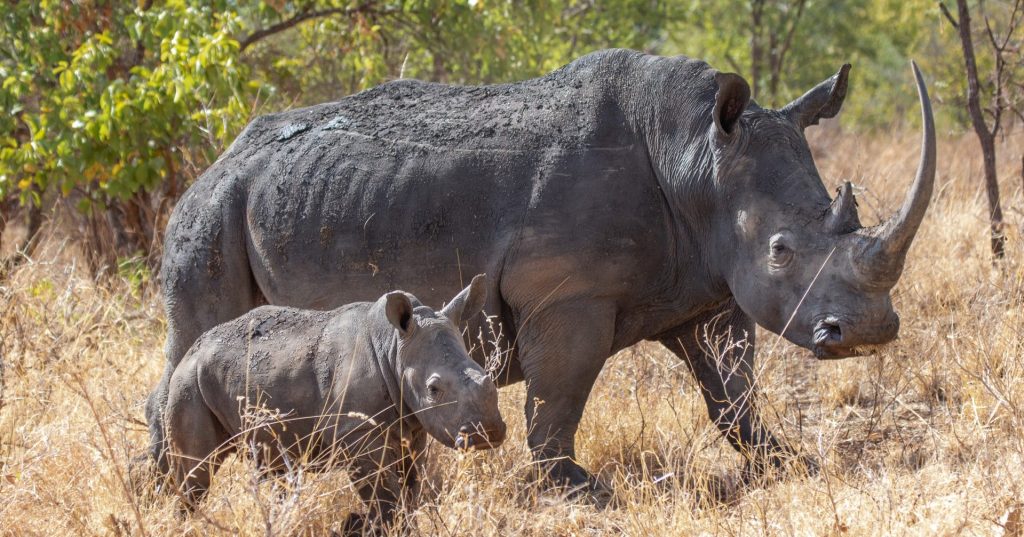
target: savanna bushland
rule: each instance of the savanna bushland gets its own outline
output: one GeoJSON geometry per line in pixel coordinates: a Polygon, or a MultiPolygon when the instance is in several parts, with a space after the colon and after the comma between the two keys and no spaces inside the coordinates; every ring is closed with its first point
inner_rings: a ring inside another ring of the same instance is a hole
{"type": "Polygon", "coordinates": [[[577,437],[580,462],[612,486],[616,499],[604,509],[566,498],[532,482],[522,414],[522,385],[500,391],[510,439],[497,451],[460,453],[430,444],[421,501],[406,517],[418,534],[841,535],[1022,535],[1024,518],[1024,303],[1022,155],[1019,2],[965,2],[978,77],[973,85],[965,69],[962,12],[956,2],[864,0],[837,3],[808,0],[694,1],[616,0],[598,1],[195,1],[77,1],[5,2],[0,9],[0,271],[0,532],[14,535],[329,534],[361,505],[344,471],[314,473],[298,468],[275,480],[262,479],[250,462],[233,458],[217,475],[210,495],[193,517],[180,517],[173,495],[160,495],[128,478],[129,461],[145,448],[142,403],[161,373],[166,325],[156,283],[166,217],[182,193],[255,115],[334,99],[402,76],[451,83],[495,83],[537,76],[597,48],[628,47],[665,55],[684,53],[746,77],[759,104],[781,106],[849,61],[852,65],[850,96],[840,117],[808,130],[808,139],[827,188],[853,181],[863,222],[869,226],[898,207],[916,166],[920,135],[908,59],[918,60],[932,92],[940,135],[936,192],[893,295],[902,323],[899,339],[870,356],[823,363],[771,333],[761,332],[757,360],[762,411],[775,430],[821,465],[817,475],[792,474],[744,482],[741,460],[713,426],[686,366],[657,344],[641,344],[613,356],[597,383],[577,437]],[[995,227],[982,152],[969,105],[973,90],[993,138],[1001,218],[995,227]],[[1006,252],[996,258],[990,246],[997,232],[1006,252]]]}

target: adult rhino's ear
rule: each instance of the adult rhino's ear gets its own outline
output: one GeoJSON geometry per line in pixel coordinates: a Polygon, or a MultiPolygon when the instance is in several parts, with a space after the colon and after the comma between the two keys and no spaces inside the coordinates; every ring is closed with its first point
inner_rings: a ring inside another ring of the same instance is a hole
{"type": "Polygon", "coordinates": [[[404,292],[396,291],[387,293],[385,309],[387,319],[403,336],[409,334],[416,326],[416,322],[413,312],[413,306],[408,296],[404,292]]]}
{"type": "Polygon", "coordinates": [[[740,75],[733,73],[716,73],[715,77],[718,87],[713,115],[715,124],[718,129],[719,133],[727,136],[733,133],[737,124],[749,102],[751,93],[749,85],[740,75]]]}
{"type": "Polygon", "coordinates": [[[457,324],[460,324],[480,312],[483,308],[487,296],[486,281],[486,276],[482,273],[473,278],[469,286],[464,289],[449,303],[442,310],[440,313],[457,324]]]}
{"type": "Polygon", "coordinates": [[[821,118],[832,118],[840,111],[846,95],[848,84],[848,75],[851,65],[847,63],[843,65],[837,73],[817,86],[784,107],[781,112],[802,128],[817,124],[821,118]]]}

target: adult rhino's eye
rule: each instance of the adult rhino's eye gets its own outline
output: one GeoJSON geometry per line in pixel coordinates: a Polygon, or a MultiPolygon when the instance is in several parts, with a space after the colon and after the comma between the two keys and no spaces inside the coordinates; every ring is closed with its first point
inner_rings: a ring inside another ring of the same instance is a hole
{"type": "Polygon", "coordinates": [[[427,394],[431,401],[437,402],[443,397],[444,393],[439,384],[436,380],[432,379],[432,381],[428,382],[427,389],[427,394]]]}
{"type": "Polygon", "coordinates": [[[787,246],[783,239],[782,234],[777,234],[770,239],[770,263],[773,267],[780,268],[785,266],[791,262],[794,256],[793,250],[787,246]]]}

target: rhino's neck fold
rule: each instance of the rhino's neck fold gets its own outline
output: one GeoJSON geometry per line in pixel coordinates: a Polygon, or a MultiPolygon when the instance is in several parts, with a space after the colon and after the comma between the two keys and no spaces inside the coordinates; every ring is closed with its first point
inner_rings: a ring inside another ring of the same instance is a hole
{"type": "Polygon", "coordinates": [[[385,385],[389,400],[388,402],[396,413],[399,431],[403,436],[421,430],[421,425],[404,397],[404,387],[402,371],[397,359],[398,355],[398,337],[394,329],[376,331],[371,329],[372,322],[367,322],[366,337],[368,343],[370,358],[385,385]]]}
{"type": "Polygon", "coordinates": [[[688,279],[689,292],[695,287],[707,295],[727,300],[730,291],[716,260],[723,258],[728,248],[718,244],[715,221],[732,217],[720,213],[718,188],[715,178],[715,148],[710,137],[714,124],[712,118],[716,88],[713,70],[706,63],[681,57],[670,58],[643,56],[633,66],[636,83],[627,84],[620,88],[620,98],[633,130],[646,147],[654,177],[663,195],[671,218],[672,235],[676,238],[672,247],[677,270],[686,269],[687,274],[674,274],[677,279],[688,279]]]}

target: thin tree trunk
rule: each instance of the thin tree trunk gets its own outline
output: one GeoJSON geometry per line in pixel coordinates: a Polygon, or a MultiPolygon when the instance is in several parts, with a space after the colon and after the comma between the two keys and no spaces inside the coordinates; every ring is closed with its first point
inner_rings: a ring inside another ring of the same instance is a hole
{"type": "Polygon", "coordinates": [[[31,256],[34,251],[42,224],[42,209],[41,204],[33,204],[29,205],[27,219],[27,231],[26,236],[19,250],[27,256],[31,256]]]}
{"type": "Polygon", "coordinates": [[[440,54],[435,52],[433,56],[433,81],[440,83],[448,83],[448,73],[443,59],[440,54]]]}
{"type": "Polygon", "coordinates": [[[751,95],[754,100],[760,97],[760,85],[764,51],[761,39],[762,35],[763,23],[762,19],[765,0],[752,0],[751,5],[751,85],[751,95]]]}
{"type": "Polygon", "coordinates": [[[122,253],[131,249],[132,242],[126,222],[127,209],[124,202],[111,203],[105,213],[107,226],[112,239],[104,253],[105,263],[105,273],[110,274],[116,273],[118,260],[122,253]]]}
{"type": "Polygon", "coordinates": [[[974,129],[979,140],[983,154],[986,189],[990,212],[991,246],[992,254],[997,261],[1005,256],[1005,239],[996,166],[995,132],[990,131],[985,121],[980,103],[980,86],[971,33],[970,15],[966,0],[957,0],[959,20],[958,28],[963,51],[968,81],[968,109],[974,129]]]}
{"type": "Polygon", "coordinates": [[[800,0],[797,4],[796,13],[783,21],[782,30],[786,32],[780,43],[774,32],[771,39],[770,58],[771,70],[769,84],[769,95],[774,102],[778,97],[778,88],[785,63],[786,56],[792,44],[793,38],[800,22],[800,21],[807,0],[800,0]]]}
{"type": "Polygon", "coordinates": [[[978,136],[981,143],[983,155],[985,183],[988,202],[990,210],[991,250],[995,259],[1002,259],[1005,255],[1005,239],[1003,217],[1001,209],[1000,195],[997,177],[995,138],[990,135],[982,136],[979,132],[978,136]]]}
{"type": "Polygon", "coordinates": [[[104,240],[101,234],[101,228],[98,216],[94,211],[84,215],[85,226],[88,230],[91,244],[86,244],[86,256],[90,271],[94,277],[99,275],[101,268],[104,264],[103,253],[105,249],[104,244],[104,240]]]}
{"type": "Polygon", "coordinates": [[[3,235],[6,229],[7,222],[10,217],[9,203],[7,199],[0,199],[0,251],[2,251],[3,239],[3,235]]]}
{"type": "Polygon", "coordinates": [[[7,274],[17,267],[27,259],[31,258],[38,244],[39,234],[42,224],[43,218],[41,205],[37,205],[33,203],[28,206],[28,211],[26,217],[26,236],[17,248],[15,253],[5,259],[0,266],[0,274],[7,274]]]}

